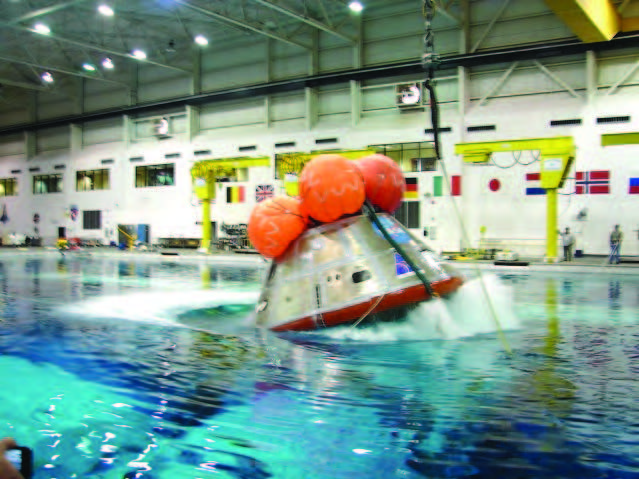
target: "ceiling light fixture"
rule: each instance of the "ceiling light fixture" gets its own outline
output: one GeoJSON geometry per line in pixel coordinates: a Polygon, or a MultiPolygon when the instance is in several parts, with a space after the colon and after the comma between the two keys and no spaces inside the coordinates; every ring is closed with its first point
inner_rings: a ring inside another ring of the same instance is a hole
{"type": "Polygon", "coordinates": [[[50,28],[44,24],[40,23],[38,23],[34,25],[34,29],[37,33],[41,34],[46,35],[50,33],[50,28]]]}
{"type": "Polygon", "coordinates": [[[114,12],[112,8],[107,5],[103,4],[101,4],[98,8],[98,12],[103,15],[106,16],[113,16],[114,14],[114,12]]]}
{"type": "Polygon", "coordinates": [[[199,45],[204,46],[208,45],[208,39],[202,35],[197,35],[194,39],[195,43],[196,43],[199,45]]]}
{"type": "Polygon", "coordinates": [[[102,62],[102,66],[107,69],[113,69],[114,67],[114,65],[111,59],[112,58],[106,57],[102,62]]]}
{"type": "Polygon", "coordinates": [[[349,2],[349,5],[348,5],[351,11],[359,13],[360,12],[363,10],[363,4],[356,0],[349,2]]]}
{"type": "Polygon", "coordinates": [[[87,63],[85,63],[82,65],[84,70],[89,71],[95,71],[96,69],[94,65],[87,63]]]}
{"type": "Polygon", "coordinates": [[[137,59],[142,60],[146,59],[147,57],[146,53],[144,51],[137,49],[132,52],[132,56],[137,59]]]}
{"type": "Polygon", "coordinates": [[[42,80],[47,83],[51,83],[55,80],[54,79],[50,72],[43,72],[41,76],[42,80]]]}

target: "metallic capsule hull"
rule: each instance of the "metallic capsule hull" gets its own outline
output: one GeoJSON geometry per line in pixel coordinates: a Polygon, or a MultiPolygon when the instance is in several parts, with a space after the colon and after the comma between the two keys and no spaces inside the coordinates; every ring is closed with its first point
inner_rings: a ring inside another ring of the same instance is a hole
{"type": "MultiPolygon", "coordinates": [[[[293,243],[285,255],[272,264],[265,282],[256,311],[258,324],[276,331],[306,331],[353,323],[363,317],[429,300],[431,296],[413,271],[366,216],[355,216],[308,230],[293,243]]],[[[445,296],[457,290],[463,282],[462,277],[449,265],[443,262],[410,234],[395,218],[381,213],[379,218],[385,228],[413,262],[420,266],[436,295],[445,296]]]]}

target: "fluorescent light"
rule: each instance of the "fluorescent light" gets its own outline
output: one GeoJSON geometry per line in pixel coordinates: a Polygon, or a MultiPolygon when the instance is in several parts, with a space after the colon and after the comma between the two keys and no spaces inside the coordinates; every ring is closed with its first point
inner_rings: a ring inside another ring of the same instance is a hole
{"type": "Polygon", "coordinates": [[[114,65],[112,61],[109,57],[106,57],[102,62],[102,66],[107,69],[113,69],[114,67],[114,65]]]}
{"type": "Polygon", "coordinates": [[[136,58],[136,59],[143,60],[147,58],[146,54],[144,51],[137,49],[132,52],[132,56],[136,58]]]}
{"type": "Polygon", "coordinates": [[[113,16],[114,14],[114,12],[112,8],[111,8],[107,5],[106,5],[103,4],[98,7],[98,12],[105,16],[113,16]]]}
{"type": "Polygon", "coordinates": [[[87,63],[85,63],[82,65],[84,70],[89,71],[95,71],[96,69],[94,65],[87,63]]]}
{"type": "Polygon", "coordinates": [[[40,23],[38,23],[34,25],[34,30],[38,33],[45,35],[50,33],[50,28],[44,24],[40,23]]]}
{"type": "Polygon", "coordinates": [[[51,83],[55,80],[54,79],[50,72],[44,72],[41,76],[42,80],[47,83],[51,83]]]}
{"type": "Polygon", "coordinates": [[[208,39],[202,35],[197,35],[194,39],[195,43],[196,43],[199,45],[204,46],[208,45],[208,39]]]}
{"type": "Polygon", "coordinates": [[[355,0],[353,1],[351,1],[348,6],[353,12],[360,12],[363,10],[363,6],[359,1],[355,0]]]}

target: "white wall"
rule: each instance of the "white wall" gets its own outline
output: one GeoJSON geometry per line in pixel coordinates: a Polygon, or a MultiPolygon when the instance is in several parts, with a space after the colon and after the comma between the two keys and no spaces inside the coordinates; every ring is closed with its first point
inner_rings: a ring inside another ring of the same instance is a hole
{"type": "MultiPolygon", "coordinates": [[[[429,138],[423,130],[430,125],[425,112],[401,114],[394,108],[362,119],[354,128],[347,119],[338,127],[321,123],[309,132],[301,122],[281,132],[261,126],[241,126],[207,130],[190,142],[183,137],[160,141],[154,140],[128,144],[114,142],[113,124],[104,124],[103,135],[110,143],[90,145],[78,152],[54,150],[28,161],[15,153],[16,138],[11,138],[0,161],[0,177],[17,176],[19,183],[19,196],[4,198],[11,221],[3,227],[5,231],[31,232],[33,213],[41,215],[40,233],[52,242],[59,226],[68,226],[71,234],[87,237],[100,236],[103,232],[81,231],[81,217],[76,224],[67,218],[70,205],[77,204],[81,210],[104,210],[104,228],[120,224],[150,224],[153,238],[173,236],[200,237],[200,207],[192,192],[189,170],[195,160],[193,151],[210,148],[212,157],[241,156],[238,146],[257,145],[258,150],[250,154],[271,156],[282,150],[273,148],[276,142],[295,141],[296,145],[287,151],[308,151],[323,147],[314,143],[316,138],[335,137],[340,141],[334,148],[361,148],[371,144],[422,141],[429,138]],[[134,188],[135,166],[176,162],[176,183],[170,187],[134,188]],[[109,191],[75,192],[75,172],[82,169],[110,168],[112,185],[109,191]],[[64,193],[33,196],[31,167],[40,166],[39,174],[54,173],[57,164],[64,164],[64,193]],[[166,160],[164,154],[180,152],[181,158],[166,160]],[[130,163],[129,157],[143,156],[144,162],[130,163]],[[101,165],[101,159],[115,159],[112,165],[101,165]],[[11,169],[21,169],[22,173],[12,176],[11,169]]],[[[466,125],[495,124],[496,131],[469,133],[460,130],[457,110],[451,106],[442,106],[442,126],[453,126],[453,132],[442,134],[444,162],[449,175],[461,174],[463,195],[457,199],[472,246],[479,241],[479,227],[486,226],[488,238],[527,240],[538,245],[536,252],[542,255],[545,232],[545,198],[525,196],[525,173],[538,171],[538,163],[501,169],[494,165],[480,166],[463,164],[452,152],[456,141],[483,141],[571,135],[577,143],[577,158],[574,171],[611,170],[611,195],[566,195],[559,198],[559,227],[569,226],[577,232],[578,247],[594,255],[607,253],[609,229],[618,222],[626,233],[623,251],[627,254],[639,254],[635,230],[639,228],[638,210],[639,196],[627,195],[628,177],[639,176],[636,160],[639,146],[600,147],[600,134],[639,130],[639,118],[632,116],[638,93],[635,88],[625,88],[611,96],[601,95],[591,104],[565,93],[492,99],[483,106],[470,108],[464,120],[466,125]],[[633,117],[630,124],[596,125],[596,116],[625,115],[633,117]],[[549,128],[550,119],[582,118],[581,126],[549,128]],[[488,192],[487,181],[498,178],[503,186],[499,192],[488,192]],[[575,215],[584,208],[588,209],[588,221],[578,222],[575,215]]],[[[435,228],[437,237],[430,242],[439,250],[457,250],[461,243],[461,232],[449,197],[431,198],[433,177],[442,173],[425,172],[417,174],[422,202],[422,227],[435,228]]],[[[212,210],[213,218],[218,224],[246,222],[254,203],[255,184],[273,183],[271,167],[251,171],[249,181],[245,182],[247,201],[241,205],[226,205],[224,185],[212,210]]],[[[511,165],[515,158],[509,154],[498,154],[493,160],[501,166],[511,165]]],[[[43,136],[51,144],[64,144],[67,135],[43,136]]],[[[330,98],[320,111],[339,110],[339,102],[332,104],[330,98]]],[[[563,193],[574,192],[574,180],[568,180],[563,193]]],[[[534,159],[528,151],[518,159],[523,163],[534,159]]],[[[99,138],[101,132],[93,126],[90,135],[99,138]]],[[[282,105],[295,100],[288,95],[281,99],[282,105]]],[[[303,107],[288,112],[303,114],[303,107]]]]}

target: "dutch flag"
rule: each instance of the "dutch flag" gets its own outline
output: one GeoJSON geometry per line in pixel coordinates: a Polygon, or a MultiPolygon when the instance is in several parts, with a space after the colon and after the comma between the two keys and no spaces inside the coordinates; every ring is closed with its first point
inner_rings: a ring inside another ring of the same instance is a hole
{"type": "Polygon", "coordinates": [[[526,176],[527,185],[526,190],[526,195],[546,195],[546,190],[539,185],[541,185],[540,178],[540,173],[527,173],[526,176]]]}

